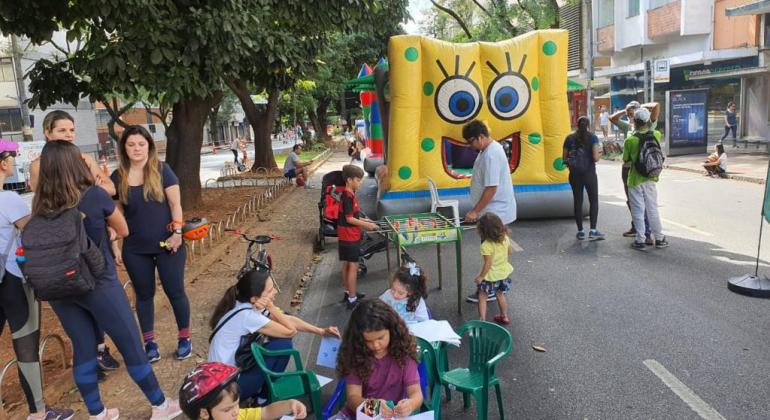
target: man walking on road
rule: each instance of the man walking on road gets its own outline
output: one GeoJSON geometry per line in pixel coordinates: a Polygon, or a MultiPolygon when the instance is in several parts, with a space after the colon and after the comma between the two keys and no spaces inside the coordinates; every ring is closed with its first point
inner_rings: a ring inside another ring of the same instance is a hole
{"type": "MultiPolygon", "coordinates": [[[[489,132],[485,124],[478,120],[474,120],[465,125],[462,132],[463,137],[470,146],[479,152],[474,162],[470,190],[470,198],[474,206],[465,216],[465,222],[474,222],[482,215],[486,213],[492,213],[498,216],[506,226],[516,220],[516,203],[513,190],[508,160],[502,146],[495,140],[489,137],[489,132]]],[[[476,291],[465,299],[470,302],[478,302],[478,295],[476,291]]],[[[487,297],[487,301],[494,301],[497,297],[493,294],[487,297]]]]}
{"type": "Polygon", "coordinates": [[[650,129],[650,111],[645,108],[638,108],[634,114],[635,132],[626,139],[624,146],[623,158],[624,164],[629,164],[629,171],[627,183],[628,193],[633,221],[637,228],[634,242],[632,248],[642,250],[646,249],[645,237],[644,233],[647,227],[646,217],[649,222],[649,229],[656,248],[665,248],[669,245],[663,233],[658,210],[656,184],[659,176],[654,172],[645,175],[642,170],[650,170],[650,167],[657,168],[657,173],[662,167],[662,155],[659,144],[661,135],[659,131],[650,129]],[[654,142],[650,146],[649,142],[654,142]]]}

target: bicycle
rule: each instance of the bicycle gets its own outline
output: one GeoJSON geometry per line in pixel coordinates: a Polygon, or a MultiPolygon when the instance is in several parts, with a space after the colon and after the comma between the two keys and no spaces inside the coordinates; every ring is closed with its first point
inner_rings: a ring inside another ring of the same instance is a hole
{"type": "MultiPolygon", "coordinates": [[[[275,239],[279,239],[271,235],[258,235],[250,237],[236,228],[224,228],[225,232],[240,236],[248,242],[244,263],[240,269],[238,274],[239,278],[245,272],[256,270],[272,271],[273,265],[273,261],[272,256],[264,246],[270,243],[275,239]]],[[[277,282],[273,279],[277,292],[281,291],[277,282]]]]}

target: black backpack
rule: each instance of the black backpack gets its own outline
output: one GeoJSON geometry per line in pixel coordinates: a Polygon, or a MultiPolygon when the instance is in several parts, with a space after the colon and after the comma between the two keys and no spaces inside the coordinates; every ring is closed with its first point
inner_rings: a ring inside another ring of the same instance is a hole
{"type": "Polygon", "coordinates": [[[639,154],[635,166],[636,171],[641,175],[648,178],[654,177],[658,177],[662,171],[665,158],[664,158],[662,150],[652,131],[634,134],[639,138],[639,154]]]}
{"type": "Polygon", "coordinates": [[[576,135],[569,149],[566,163],[571,173],[581,174],[589,171],[591,167],[591,161],[593,160],[592,151],[588,149],[581,144],[576,135]]]}
{"type": "Polygon", "coordinates": [[[80,211],[75,207],[53,215],[34,215],[25,226],[21,238],[25,259],[22,269],[24,275],[34,290],[38,300],[58,300],[77,297],[94,289],[97,279],[105,273],[106,266],[103,254],[99,246],[93,243],[86,233],[80,211]]]}

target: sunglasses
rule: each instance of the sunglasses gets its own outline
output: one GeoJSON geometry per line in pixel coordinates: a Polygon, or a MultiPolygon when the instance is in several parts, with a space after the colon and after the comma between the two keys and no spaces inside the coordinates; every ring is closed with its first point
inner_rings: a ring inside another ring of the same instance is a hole
{"type": "Polygon", "coordinates": [[[4,160],[9,157],[14,157],[14,159],[17,155],[17,152],[15,151],[2,151],[4,152],[0,152],[0,160],[4,160]]]}

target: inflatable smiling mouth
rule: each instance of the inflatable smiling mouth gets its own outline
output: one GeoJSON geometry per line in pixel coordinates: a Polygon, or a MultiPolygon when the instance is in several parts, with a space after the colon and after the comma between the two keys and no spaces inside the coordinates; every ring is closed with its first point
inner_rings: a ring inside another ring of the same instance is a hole
{"type": "MultiPolygon", "coordinates": [[[[474,162],[479,152],[472,148],[468,143],[448,137],[442,137],[442,160],[444,171],[451,177],[455,179],[467,179],[471,178],[474,162]]],[[[503,147],[507,157],[509,166],[510,173],[513,174],[519,166],[521,155],[521,149],[520,132],[514,132],[498,141],[503,147]]]]}

